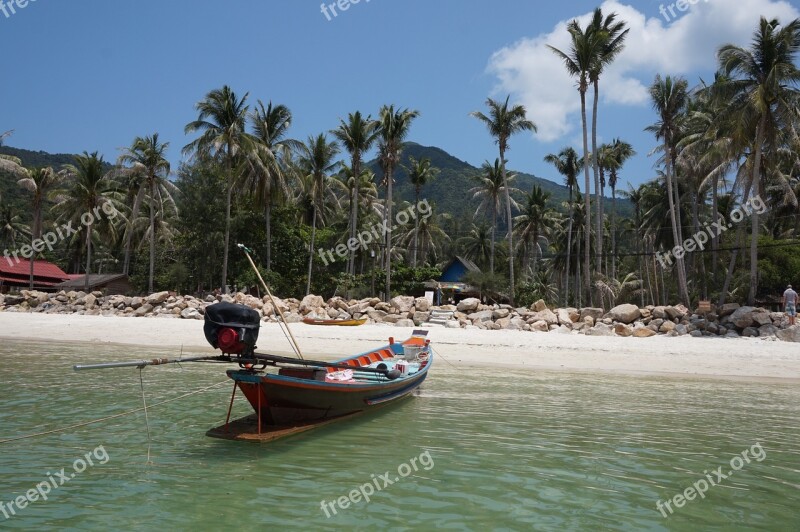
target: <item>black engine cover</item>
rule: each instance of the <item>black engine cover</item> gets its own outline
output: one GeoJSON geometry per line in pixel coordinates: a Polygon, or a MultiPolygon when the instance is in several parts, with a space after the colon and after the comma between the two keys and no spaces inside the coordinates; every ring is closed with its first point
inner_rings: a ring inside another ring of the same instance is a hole
{"type": "Polygon", "coordinates": [[[212,347],[218,348],[218,334],[221,329],[228,328],[236,330],[239,334],[240,341],[247,345],[248,354],[252,353],[255,348],[259,333],[261,318],[258,312],[244,305],[221,302],[206,307],[205,312],[204,335],[212,347]]]}

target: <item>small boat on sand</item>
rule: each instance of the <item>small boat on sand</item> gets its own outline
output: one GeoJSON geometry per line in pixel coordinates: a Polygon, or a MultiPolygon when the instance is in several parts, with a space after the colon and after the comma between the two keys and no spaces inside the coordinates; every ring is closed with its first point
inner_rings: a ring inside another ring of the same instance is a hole
{"type": "Polygon", "coordinates": [[[310,325],[331,326],[358,326],[363,325],[367,322],[368,318],[339,320],[337,319],[322,319],[309,317],[303,318],[303,323],[310,325]]]}

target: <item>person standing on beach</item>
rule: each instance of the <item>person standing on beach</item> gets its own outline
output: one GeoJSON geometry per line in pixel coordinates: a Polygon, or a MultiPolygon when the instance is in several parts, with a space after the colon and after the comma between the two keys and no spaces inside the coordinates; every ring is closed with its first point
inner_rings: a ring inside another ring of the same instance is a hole
{"type": "Polygon", "coordinates": [[[782,305],[784,306],[785,312],[789,317],[789,325],[791,326],[795,324],[796,308],[798,298],[798,294],[792,289],[792,285],[788,285],[787,288],[783,294],[782,301],[782,305]]]}

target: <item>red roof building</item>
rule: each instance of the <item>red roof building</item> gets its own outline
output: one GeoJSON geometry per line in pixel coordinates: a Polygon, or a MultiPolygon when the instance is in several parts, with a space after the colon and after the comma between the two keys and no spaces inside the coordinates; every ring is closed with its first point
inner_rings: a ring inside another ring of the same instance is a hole
{"type": "MultiPolygon", "coordinates": [[[[28,288],[30,285],[30,260],[25,260],[17,261],[12,258],[10,259],[0,257],[0,291],[8,291],[8,288],[28,288]]],[[[68,280],[70,277],[56,265],[47,261],[41,260],[34,260],[34,289],[52,289],[58,284],[68,280]]]]}

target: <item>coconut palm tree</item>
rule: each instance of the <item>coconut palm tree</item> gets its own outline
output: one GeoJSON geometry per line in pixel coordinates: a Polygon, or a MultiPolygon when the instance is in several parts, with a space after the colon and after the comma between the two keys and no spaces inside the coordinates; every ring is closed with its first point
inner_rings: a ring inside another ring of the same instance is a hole
{"type": "Polygon", "coordinates": [[[515,229],[525,250],[523,263],[535,278],[538,271],[538,262],[542,254],[541,242],[549,242],[547,238],[559,223],[556,211],[547,205],[550,197],[550,193],[543,191],[539,185],[534,185],[532,191],[526,194],[522,203],[521,214],[515,218],[515,229]]]}
{"type": "Polygon", "coordinates": [[[257,139],[246,132],[248,109],[247,101],[249,92],[240,99],[230,87],[226,85],[220,89],[212,90],[195,106],[199,117],[185,126],[185,133],[190,134],[200,132],[200,136],[182,149],[184,154],[202,158],[215,159],[224,165],[227,177],[226,190],[226,206],[223,263],[222,274],[222,291],[228,292],[227,280],[229,252],[232,198],[236,180],[235,169],[245,157],[257,166],[257,155],[263,154],[264,150],[260,148],[257,139]]]}
{"type": "MultiPolygon", "coordinates": [[[[439,170],[431,167],[431,159],[425,158],[419,161],[410,156],[410,166],[405,168],[408,174],[410,183],[414,186],[415,196],[415,206],[419,206],[419,200],[422,187],[438,176],[439,170]]],[[[413,257],[412,264],[415,269],[417,266],[417,257],[418,241],[417,236],[419,229],[419,218],[415,215],[415,227],[414,231],[415,237],[413,241],[413,257]]]]}
{"type": "MultiPolygon", "coordinates": [[[[23,167],[20,159],[10,155],[0,154],[0,172],[4,172],[10,174],[18,179],[24,179],[29,177],[27,170],[23,167]]],[[[13,130],[10,130],[0,134],[0,146],[4,146],[5,139],[9,137],[13,134],[13,130]]]]}
{"type": "Polygon", "coordinates": [[[603,253],[603,223],[602,204],[603,200],[602,187],[598,188],[599,182],[599,173],[597,133],[599,91],[599,80],[604,70],[614,61],[624,48],[624,43],[630,29],[625,29],[625,22],[617,21],[617,13],[612,13],[604,18],[601,8],[596,8],[591,21],[585,33],[595,35],[600,46],[595,49],[596,54],[588,71],[589,80],[593,86],[592,141],[592,148],[596,198],[598,205],[596,224],[597,249],[599,253],[603,253]]]}
{"type": "MultiPolygon", "coordinates": [[[[351,161],[350,167],[354,175],[361,176],[364,154],[368,152],[379,138],[379,123],[369,115],[365,119],[359,110],[354,113],[349,113],[347,121],[340,119],[340,124],[338,128],[332,131],[333,135],[350,155],[351,161]]],[[[356,238],[358,223],[358,213],[359,183],[356,179],[350,198],[349,239],[356,238]]],[[[355,252],[351,251],[348,260],[347,272],[351,274],[355,273],[355,252]]]]}
{"type": "MultiPolygon", "coordinates": [[[[567,305],[569,298],[569,284],[571,257],[574,210],[573,207],[573,192],[579,191],[578,182],[578,176],[580,172],[581,164],[581,159],[575,150],[571,147],[566,147],[557,154],[548,154],[543,160],[553,165],[558,173],[562,175],[569,194],[569,218],[567,236],[565,277],[565,291],[564,304],[567,305]]],[[[580,291],[580,286],[575,289],[580,291]]]]}
{"type": "Polygon", "coordinates": [[[588,90],[590,72],[596,69],[596,62],[606,44],[607,37],[592,31],[590,25],[585,31],[577,20],[573,20],[568,24],[567,29],[570,34],[571,42],[571,47],[568,53],[548,45],[551,50],[562,60],[567,71],[571,76],[577,78],[577,88],[580,94],[582,127],[584,176],[585,195],[584,199],[585,215],[584,248],[584,285],[587,296],[591,299],[592,295],[591,286],[591,257],[590,232],[589,227],[591,223],[590,175],[589,170],[591,161],[588,143],[588,131],[586,111],[586,94],[588,90]]]}
{"type": "Polygon", "coordinates": [[[267,271],[271,270],[271,235],[271,213],[276,197],[287,192],[287,173],[288,165],[284,163],[290,158],[290,149],[302,147],[300,142],[286,138],[292,123],[292,114],[285,105],[275,105],[270,101],[266,106],[259,100],[250,115],[253,136],[259,141],[260,149],[258,163],[251,166],[251,186],[256,200],[264,209],[266,237],[266,255],[265,266],[267,271]]]}
{"type": "MultiPolygon", "coordinates": [[[[0,242],[13,249],[17,248],[17,241],[22,238],[31,234],[30,227],[23,222],[21,216],[15,212],[13,208],[9,205],[0,204],[0,242]]],[[[7,256],[4,260],[10,260],[7,256]]]]}
{"type": "Polygon", "coordinates": [[[389,228],[386,235],[386,263],[385,298],[387,302],[391,297],[391,269],[392,239],[393,181],[394,170],[399,166],[404,142],[408,135],[413,121],[420,114],[417,110],[401,109],[396,109],[394,105],[382,107],[380,111],[379,128],[380,132],[379,149],[379,161],[384,174],[387,192],[386,201],[385,227],[389,228]]]}
{"type": "MultiPolygon", "coordinates": [[[[476,177],[479,186],[471,188],[468,192],[475,199],[479,199],[480,203],[475,213],[476,217],[482,210],[488,213],[491,226],[490,255],[489,260],[490,272],[495,273],[496,232],[498,225],[498,217],[501,207],[501,197],[506,190],[499,157],[493,164],[485,161],[481,169],[482,173],[476,177]]],[[[518,208],[518,205],[511,194],[522,192],[512,186],[509,190],[509,197],[514,208],[518,208]]],[[[506,175],[505,182],[511,183],[516,179],[517,174],[506,175]]]]}
{"type": "MultiPolygon", "coordinates": [[[[31,236],[32,242],[42,237],[42,207],[47,197],[60,182],[62,177],[51,167],[29,170],[29,177],[18,180],[18,185],[32,193],[33,195],[31,206],[32,208],[33,220],[31,226],[31,236]]],[[[32,254],[30,259],[29,282],[29,287],[31,291],[34,287],[34,266],[35,254],[32,254]]]]}
{"type": "MultiPolygon", "coordinates": [[[[676,246],[682,241],[678,188],[674,162],[675,158],[675,142],[679,126],[679,119],[686,105],[688,97],[688,82],[683,78],[662,77],[658,74],[650,88],[650,94],[654,108],[659,116],[659,121],[646,129],[655,133],[657,139],[663,140],[663,147],[670,221],[671,221],[673,241],[676,246]]],[[[680,257],[676,256],[679,296],[684,304],[690,305],[684,260],[682,253],[680,257]]]]}
{"type": "Polygon", "coordinates": [[[456,245],[463,250],[464,256],[476,262],[479,266],[483,267],[490,262],[493,251],[492,240],[492,232],[487,224],[483,223],[479,225],[472,224],[469,233],[465,236],[457,240],[456,245]]]}
{"type": "MultiPolygon", "coordinates": [[[[800,95],[797,86],[800,81],[800,70],[795,66],[800,44],[800,19],[796,19],[783,27],[777,19],[768,20],[762,16],[749,50],[729,43],[721,47],[718,53],[719,68],[729,78],[718,88],[727,98],[729,111],[736,117],[739,128],[751,132],[751,144],[754,155],[749,189],[752,198],[763,194],[765,175],[761,174],[765,167],[770,167],[780,146],[792,145],[797,138],[796,128],[800,95]]],[[[758,255],[759,213],[753,211],[750,256],[750,289],[747,302],[753,304],[757,290],[758,278],[758,255]]]]}
{"type": "Polygon", "coordinates": [[[108,212],[109,206],[114,212],[118,212],[121,195],[116,189],[116,184],[113,179],[113,171],[105,173],[105,163],[102,156],[98,156],[97,152],[90,153],[84,152],[82,156],[75,156],[75,164],[65,166],[63,172],[67,189],[55,195],[56,204],[54,210],[64,219],[73,222],[73,227],[85,227],[86,235],[84,240],[86,249],[85,283],[84,290],[89,291],[89,276],[92,271],[92,259],[93,239],[98,221],[95,216],[101,211],[108,212]]]}
{"type": "Polygon", "coordinates": [[[323,205],[326,194],[326,185],[331,173],[339,166],[335,159],[339,152],[339,147],[336,142],[328,140],[325,134],[320,134],[315,137],[311,135],[302,148],[299,163],[301,173],[312,181],[311,193],[313,210],[312,225],[312,234],[309,249],[309,261],[306,291],[307,295],[311,293],[311,284],[317,224],[323,213],[323,205]]]}
{"type": "Polygon", "coordinates": [[[503,178],[504,190],[506,201],[506,218],[509,224],[508,230],[510,299],[513,304],[515,294],[513,230],[512,205],[506,173],[506,153],[509,148],[509,140],[513,135],[525,131],[537,132],[537,126],[531,121],[526,118],[526,108],[522,105],[515,105],[509,109],[509,95],[503,104],[488,97],[486,103],[489,109],[488,115],[476,110],[471,115],[484,123],[499,147],[500,168],[503,178]]]}
{"type": "Polygon", "coordinates": [[[609,173],[609,185],[611,189],[612,197],[611,232],[611,244],[612,264],[611,277],[616,279],[617,251],[616,224],[616,189],[619,178],[619,172],[627,161],[636,154],[631,144],[616,137],[608,146],[609,156],[606,162],[606,168],[609,173]]]}
{"type": "Polygon", "coordinates": [[[149,264],[148,289],[151,294],[154,290],[155,245],[156,235],[156,210],[163,212],[158,206],[169,204],[176,206],[173,196],[179,189],[169,180],[170,170],[170,164],[166,157],[169,143],[160,141],[158,133],[152,135],[145,137],[136,137],[130,147],[125,149],[117,161],[122,165],[130,165],[128,173],[138,177],[139,190],[136,194],[130,218],[126,232],[126,242],[124,270],[128,274],[130,247],[133,230],[133,222],[137,217],[143,198],[147,199],[149,207],[149,264]]]}

